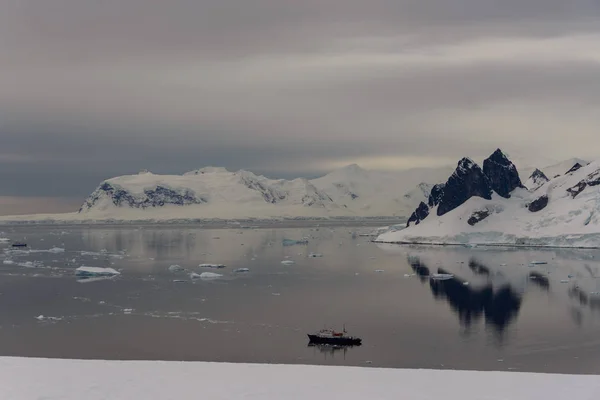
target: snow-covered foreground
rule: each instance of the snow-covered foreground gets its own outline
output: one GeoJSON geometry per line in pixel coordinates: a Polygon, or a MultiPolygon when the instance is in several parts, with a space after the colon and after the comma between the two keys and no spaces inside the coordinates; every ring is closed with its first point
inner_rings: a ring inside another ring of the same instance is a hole
{"type": "Polygon", "coordinates": [[[431,399],[492,400],[569,399],[588,400],[600,398],[600,376],[437,370],[412,370],[291,365],[239,364],[192,362],[128,361],[94,361],[0,357],[0,398],[7,400],[45,399],[50,400],[72,400],[191,399],[345,399],[413,399],[426,400],[431,399]]]}

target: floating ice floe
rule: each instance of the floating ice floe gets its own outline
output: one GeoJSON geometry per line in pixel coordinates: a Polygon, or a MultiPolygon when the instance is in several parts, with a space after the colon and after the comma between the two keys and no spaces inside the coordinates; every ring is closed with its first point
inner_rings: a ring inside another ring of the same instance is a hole
{"type": "Polygon", "coordinates": [[[12,260],[8,259],[4,260],[3,259],[3,264],[8,265],[12,265],[16,263],[12,260]]]}
{"type": "Polygon", "coordinates": [[[250,269],[248,268],[239,268],[232,271],[235,273],[246,273],[250,271],[250,269]]]}
{"type": "Polygon", "coordinates": [[[311,253],[307,256],[310,258],[319,258],[323,257],[323,255],[319,253],[311,253]]]}
{"type": "Polygon", "coordinates": [[[281,264],[286,265],[291,265],[295,264],[295,261],[291,260],[285,260],[281,261],[281,264]]]}
{"type": "Polygon", "coordinates": [[[7,243],[11,241],[9,240],[11,239],[7,238],[2,237],[1,239],[0,237],[0,243],[7,243]]]}
{"type": "Polygon", "coordinates": [[[204,268],[210,268],[219,269],[227,267],[223,264],[219,264],[203,263],[204,264],[199,264],[199,267],[204,268]]]}
{"type": "Polygon", "coordinates": [[[54,317],[48,316],[40,315],[34,318],[38,320],[39,321],[60,321],[64,318],[60,317],[54,317]]]}
{"type": "Polygon", "coordinates": [[[300,240],[287,239],[283,239],[282,241],[282,245],[284,246],[303,245],[308,244],[308,239],[304,239],[304,238],[300,240]]]}
{"type": "Polygon", "coordinates": [[[191,279],[196,279],[209,280],[221,278],[224,275],[210,272],[204,272],[200,274],[195,273],[191,273],[190,276],[191,279]]]}
{"type": "Polygon", "coordinates": [[[448,280],[454,278],[454,275],[452,274],[439,273],[435,273],[430,276],[432,280],[448,280]]]}
{"type": "Polygon", "coordinates": [[[185,283],[188,281],[183,280],[179,280],[175,279],[177,280],[173,280],[173,283],[185,283]]]}
{"type": "Polygon", "coordinates": [[[76,276],[85,277],[104,277],[115,276],[121,273],[112,268],[92,267],[85,266],[81,266],[75,270],[76,276]]]}
{"type": "Polygon", "coordinates": [[[381,269],[380,269],[375,270],[376,273],[381,273],[385,271],[381,269]]]}
{"type": "Polygon", "coordinates": [[[184,268],[179,265],[172,265],[168,267],[168,270],[171,272],[179,272],[184,271],[184,268]]]}
{"type": "Polygon", "coordinates": [[[19,266],[27,268],[40,268],[44,267],[44,264],[40,261],[26,261],[16,264],[19,266]]]}

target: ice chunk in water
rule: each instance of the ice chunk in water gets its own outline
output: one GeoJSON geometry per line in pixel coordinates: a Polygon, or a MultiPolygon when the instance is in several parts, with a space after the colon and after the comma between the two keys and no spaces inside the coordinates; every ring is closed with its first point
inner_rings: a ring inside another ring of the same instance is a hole
{"type": "Polygon", "coordinates": [[[307,256],[310,258],[318,258],[323,257],[323,255],[319,253],[311,253],[307,256]]]}
{"type": "Polygon", "coordinates": [[[219,269],[227,267],[223,264],[219,264],[203,263],[204,264],[200,264],[199,267],[204,268],[212,268],[219,269]]]}
{"type": "Polygon", "coordinates": [[[281,264],[286,265],[291,265],[295,264],[295,261],[291,260],[285,260],[281,261],[281,264]]]}
{"type": "Polygon", "coordinates": [[[3,264],[7,265],[11,265],[16,263],[12,260],[8,259],[7,260],[3,260],[3,264]]]}
{"type": "Polygon", "coordinates": [[[112,268],[93,267],[81,266],[75,270],[75,274],[78,276],[101,277],[99,276],[113,276],[118,275],[121,273],[112,268]]]}
{"type": "Polygon", "coordinates": [[[383,273],[384,271],[385,270],[378,269],[374,271],[378,273],[383,273]]]}
{"type": "Polygon", "coordinates": [[[191,279],[197,279],[208,280],[217,279],[223,276],[223,275],[215,273],[209,272],[204,272],[200,274],[195,273],[191,273],[190,276],[191,279]]]}
{"type": "Polygon", "coordinates": [[[239,268],[233,271],[236,273],[245,273],[250,271],[250,269],[248,268],[239,268]]]}
{"type": "Polygon", "coordinates": [[[184,268],[179,265],[172,265],[168,267],[168,270],[171,272],[179,272],[184,271],[184,268]]]}
{"type": "Polygon", "coordinates": [[[307,239],[298,240],[288,239],[283,239],[282,242],[283,246],[304,245],[309,243],[307,239]]]}

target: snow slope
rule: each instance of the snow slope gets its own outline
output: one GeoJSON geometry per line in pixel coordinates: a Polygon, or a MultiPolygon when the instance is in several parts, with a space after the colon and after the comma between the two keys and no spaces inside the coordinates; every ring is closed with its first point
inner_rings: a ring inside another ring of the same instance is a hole
{"type": "Polygon", "coordinates": [[[591,375],[564,375],[525,373],[436,370],[413,370],[293,365],[237,364],[193,362],[68,360],[0,357],[0,393],[4,400],[31,400],[35,399],[66,400],[197,399],[253,399],[257,400],[302,399],[328,399],[361,400],[365,399],[474,400],[529,400],[533,399],[556,400],[568,399],[591,400],[600,398],[600,377],[591,375]]]}
{"type": "Polygon", "coordinates": [[[436,183],[443,179],[452,168],[424,169],[396,172],[366,171],[356,165],[351,165],[312,181],[302,178],[291,180],[271,179],[242,170],[233,172],[217,167],[208,167],[178,175],[158,175],[145,171],[135,175],[120,176],[104,181],[85,201],[78,213],[1,217],[3,222],[53,220],[65,221],[114,220],[179,220],[202,219],[245,219],[351,217],[381,217],[404,216],[426,198],[429,187],[422,181],[436,183]]]}
{"type": "Polygon", "coordinates": [[[311,181],[318,189],[326,193],[339,205],[351,211],[354,215],[375,216],[408,216],[419,203],[427,198],[432,185],[441,182],[453,171],[451,167],[427,169],[423,168],[392,172],[364,170],[357,165],[353,164],[311,181]]]}
{"type": "Polygon", "coordinates": [[[377,238],[377,242],[402,243],[464,244],[500,244],[578,247],[600,247],[600,162],[594,162],[574,172],[550,180],[533,192],[523,189],[517,189],[511,193],[511,198],[505,199],[494,193],[491,200],[486,200],[480,197],[473,197],[457,208],[441,216],[437,216],[435,208],[431,210],[430,215],[420,223],[401,231],[384,233],[377,238]],[[548,198],[547,206],[539,211],[532,212],[529,205],[545,196],[548,198]],[[472,226],[467,221],[473,216],[482,211],[490,215],[472,226]]]}

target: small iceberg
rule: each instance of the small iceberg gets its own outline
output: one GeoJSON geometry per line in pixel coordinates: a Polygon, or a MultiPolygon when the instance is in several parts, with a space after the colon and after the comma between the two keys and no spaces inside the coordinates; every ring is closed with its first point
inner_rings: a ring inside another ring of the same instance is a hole
{"type": "Polygon", "coordinates": [[[0,238],[0,243],[6,243],[10,242],[10,239],[8,238],[2,238],[4,237],[0,238]]]}
{"type": "Polygon", "coordinates": [[[232,271],[235,273],[245,273],[250,272],[250,269],[248,268],[239,268],[232,271]]]}
{"type": "Polygon", "coordinates": [[[93,267],[81,266],[75,270],[76,276],[87,277],[100,277],[115,276],[121,273],[112,268],[93,267]]]}
{"type": "Polygon", "coordinates": [[[295,261],[291,260],[285,260],[281,261],[281,264],[286,265],[291,265],[295,264],[295,261]]]}
{"type": "Polygon", "coordinates": [[[4,260],[3,259],[3,264],[8,265],[12,265],[16,263],[12,260],[8,259],[4,260]]]}
{"type": "Polygon", "coordinates": [[[435,273],[430,276],[432,280],[449,280],[454,278],[454,275],[452,274],[439,273],[435,273]]]}
{"type": "Polygon", "coordinates": [[[195,273],[191,273],[190,276],[191,279],[196,279],[209,280],[221,278],[223,275],[215,273],[209,272],[204,272],[200,274],[195,273]]]}
{"type": "Polygon", "coordinates": [[[382,273],[385,271],[381,269],[378,269],[374,271],[377,273],[382,273]]]}
{"type": "Polygon", "coordinates": [[[199,267],[204,268],[208,268],[219,269],[227,267],[223,264],[219,264],[203,263],[204,264],[199,264],[199,267]]]}
{"type": "Polygon", "coordinates": [[[307,256],[310,258],[319,258],[323,257],[323,255],[319,253],[311,253],[307,256]]]}
{"type": "Polygon", "coordinates": [[[184,271],[184,268],[179,265],[172,265],[168,267],[168,269],[169,271],[175,273],[175,272],[179,272],[184,271]]]}
{"type": "Polygon", "coordinates": [[[289,239],[283,239],[282,241],[282,245],[285,246],[304,245],[308,244],[308,240],[306,239],[297,240],[289,239]]]}

